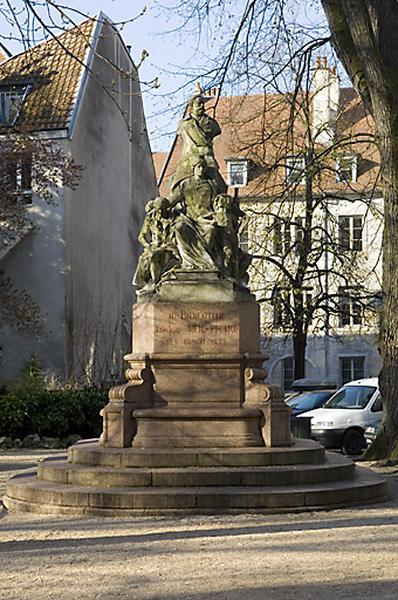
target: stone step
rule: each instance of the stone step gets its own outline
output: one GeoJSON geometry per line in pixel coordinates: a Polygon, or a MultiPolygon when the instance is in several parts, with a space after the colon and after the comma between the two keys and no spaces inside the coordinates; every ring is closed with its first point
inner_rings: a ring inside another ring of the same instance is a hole
{"type": "Polygon", "coordinates": [[[196,513],[200,514],[234,512],[285,512],[335,508],[385,500],[387,493],[387,482],[378,475],[360,467],[352,480],[301,485],[276,486],[182,487],[131,487],[127,488],[115,487],[95,488],[39,481],[34,474],[25,474],[14,477],[8,484],[4,503],[7,508],[39,513],[79,515],[99,515],[116,516],[127,515],[196,513]]]}
{"type": "Polygon", "coordinates": [[[76,485],[106,487],[145,487],[149,486],[158,487],[215,486],[254,486],[297,485],[349,479],[353,477],[355,467],[351,461],[341,455],[329,453],[323,462],[318,464],[292,465],[256,467],[199,467],[131,468],[127,467],[121,468],[85,466],[52,459],[44,461],[38,465],[38,479],[42,481],[76,485]]]}
{"type": "Polygon", "coordinates": [[[105,448],[97,443],[89,442],[79,443],[68,449],[69,462],[85,465],[99,465],[111,467],[183,467],[206,466],[223,467],[292,465],[297,464],[314,464],[322,462],[325,456],[325,450],[323,446],[312,440],[295,438],[293,446],[274,448],[262,447],[238,448],[105,448]]]}

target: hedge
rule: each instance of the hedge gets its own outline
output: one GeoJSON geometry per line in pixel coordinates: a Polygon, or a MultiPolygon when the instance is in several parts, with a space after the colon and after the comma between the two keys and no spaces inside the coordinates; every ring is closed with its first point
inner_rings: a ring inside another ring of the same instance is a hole
{"type": "Polygon", "coordinates": [[[40,371],[29,365],[23,376],[15,382],[0,385],[0,435],[15,437],[23,437],[27,435],[36,433],[40,436],[59,437],[65,437],[72,434],[78,434],[83,438],[98,437],[102,428],[102,420],[98,412],[107,404],[108,389],[93,387],[62,386],[52,389],[48,388],[40,371]]]}

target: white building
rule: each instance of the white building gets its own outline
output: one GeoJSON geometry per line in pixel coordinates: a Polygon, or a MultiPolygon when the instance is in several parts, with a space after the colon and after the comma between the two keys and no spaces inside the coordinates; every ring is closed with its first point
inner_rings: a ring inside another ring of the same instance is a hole
{"type": "MultiPolygon", "coordinates": [[[[381,365],[377,349],[378,321],[377,306],[380,302],[381,278],[382,198],[377,188],[379,157],[372,138],[373,124],[353,89],[341,87],[335,68],[329,68],[325,59],[319,59],[313,75],[311,90],[300,94],[271,94],[235,97],[218,97],[216,107],[216,116],[222,127],[222,135],[215,140],[215,154],[231,194],[239,195],[242,209],[251,217],[240,239],[255,257],[252,264],[250,285],[261,305],[264,350],[270,355],[267,363],[268,379],[289,389],[294,378],[294,354],[292,331],[296,317],[288,319],[294,302],[294,288],[303,295],[303,312],[313,313],[309,324],[306,354],[306,377],[329,379],[338,384],[354,378],[377,375],[381,365]],[[291,281],[300,275],[298,268],[305,231],[311,231],[310,263],[298,285],[291,281]],[[306,219],[309,215],[312,220],[310,227],[306,219]]],[[[168,155],[155,155],[161,193],[168,194],[168,180],[175,170],[181,146],[178,140],[168,155]]],[[[209,95],[208,107],[213,107],[213,96],[209,95]]]]}
{"type": "MultiPolygon", "coordinates": [[[[103,381],[119,371],[122,365],[121,355],[129,348],[131,323],[130,312],[134,300],[131,282],[139,251],[137,237],[142,222],[145,202],[156,194],[156,182],[145,123],[137,71],[120,35],[108,18],[101,14],[58,36],[0,64],[0,117],[4,135],[7,125],[17,128],[22,122],[32,134],[57,143],[67,155],[84,168],[82,180],[74,191],[59,183],[55,205],[50,205],[35,194],[33,157],[32,189],[26,189],[26,210],[35,226],[25,235],[10,239],[0,262],[1,276],[10,279],[15,288],[26,292],[39,309],[41,331],[34,337],[5,324],[0,329],[0,377],[9,378],[17,375],[33,354],[42,366],[64,378],[74,377],[80,380],[103,381]],[[10,123],[9,98],[13,95],[20,99],[19,116],[10,123]]],[[[19,174],[15,185],[25,185],[19,174]]]]}

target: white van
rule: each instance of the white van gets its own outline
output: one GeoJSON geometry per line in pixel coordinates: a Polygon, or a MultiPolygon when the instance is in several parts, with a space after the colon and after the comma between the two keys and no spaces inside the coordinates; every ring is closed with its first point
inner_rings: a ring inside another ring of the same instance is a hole
{"type": "Polygon", "coordinates": [[[297,418],[306,417],[311,417],[311,437],[320,442],[327,448],[340,448],[347,454],[359,454],[366,446],[364,432],[366,428],[380,421],[382,413],[382,405],[377,378],[369,378],[349,382],[337,391],[326,403],[323,408],[312,410],[297,416],[297,418]]]}

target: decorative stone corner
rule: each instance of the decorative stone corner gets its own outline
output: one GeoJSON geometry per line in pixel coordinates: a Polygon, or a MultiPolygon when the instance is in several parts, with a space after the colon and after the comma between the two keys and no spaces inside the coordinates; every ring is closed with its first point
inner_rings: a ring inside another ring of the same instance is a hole
{"type": "Polygon", "coordinates": [[[117,386],[111,388],[109,392],[109,403],[99,412],[103,418],[103,430],[100,440],[100,444],[106,447],[116,447],[121,448],[131,446],[137,427],[132,415],[134,409],[153,406],[153,375],[145,364],[136,362],[130,361],[130,368],[125,371],[127,383],[117,386]]]}
{"type": "Polygon", "coordinates": [[[264,416],[264,421],[262,427],[262,436],[266,447],[290,446],[292,442],[292,437],[290,429],[290,409],[284,401],[284,396],[282,388],[280,386],[268,384],[263,381],[267,374],[266,370],[262,368],[258,369],[248,368],[245,371],[245,401],[244,406],[260,409],[264,416]]]}

